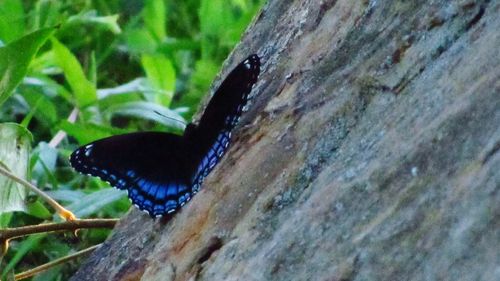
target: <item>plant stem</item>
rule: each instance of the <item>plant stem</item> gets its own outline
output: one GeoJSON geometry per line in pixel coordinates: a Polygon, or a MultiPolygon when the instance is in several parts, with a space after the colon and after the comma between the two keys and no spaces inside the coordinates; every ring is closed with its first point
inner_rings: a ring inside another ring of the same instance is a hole
{"type": "Polygon", "coordinates": [[[15,281],[25,279],[47,270],[58,265],[77,258],[81,256],[91,252],[103,244],[98,244],[77,252],[73,254],[55,260],[37,267],[31,269],[20,273],[15,275],[14,277],[15,281]]]}
{"type": "Polygon", "coordinates": [[[11,239],[17,238],[37,233],[41,233],[61,231],[74,231],[79,229],[88,228],[113,228],[118,220],[119,219],[75,219],[77,220],[68,221],[60,223],[51,223],[12,228],[0,229],[0,241],[7,241],[11,239]]]}
{"type": "Polygon", "coordinates": [[[16,182],[25,186],[30,189],[37,194],[56,210],[56,211],[61,217],[67,221],[76,220],[76,216],[73,213],[66,209],[37,187],[29,182],[15,175],[8,170],[4,166],[0,165],[0,174],[1,174],[11,179],[16,182]]]}

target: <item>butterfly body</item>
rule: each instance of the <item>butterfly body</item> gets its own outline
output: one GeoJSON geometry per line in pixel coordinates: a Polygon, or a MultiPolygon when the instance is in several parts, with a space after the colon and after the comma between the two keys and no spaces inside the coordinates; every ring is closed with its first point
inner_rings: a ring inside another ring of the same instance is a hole
{"type": "Polygon", "coordinates": [[[188,124],[183,136],[161,132],[140,132],[114,136],[96,141],[75,150],[70,157],[70,164],[79,172],[99,177],[114,187],[127,190],[129,198],[138,208],[147,212],[154,217],[173,212],[186,203],[199,189],[204,179],[215,166],[224,154],[229,144],[231,137],[231,131],[237,123],[248,100],[248,96],[257,79],[260,69],[260,61],[257,55],[252,55],[237,66],[221,84],[207,106],[198,124],[188,124]]]}

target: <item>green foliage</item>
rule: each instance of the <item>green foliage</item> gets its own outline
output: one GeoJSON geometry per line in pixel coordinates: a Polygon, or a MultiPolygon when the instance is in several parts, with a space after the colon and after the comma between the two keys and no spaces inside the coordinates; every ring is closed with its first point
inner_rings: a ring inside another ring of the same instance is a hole
{"type": "Polygon", "coordinates": [[[13,90],[21,81],[26,74],[29,64],[33,57],[40,47],[53,32],[53,27],[39,30],[10,43],[4,47],[0,47],[0,104],[2,104],[10,95],[13,90]]]}
{"type": "Polygon", "coordinates": [[[54,53],[53,57],[56,65],[60,67],[75,97],[75,104],[80,108],[95,102],[97,98],[95,85],[86,78],[82,68],[77,59],[68,48],[67,48],[56,39],[52,37],[52,50],[54,53]]]}
{"type": "MultiPolygon", "coordinates": [[[[17,165],[1,159],[10,170],[23,169],[30,180],[80,217],[120,217],[130,206],[125,195],[97,179],[79,175],[71,169],[67,159],[72,150],[78,146],[106,136],[140,130],[156,130],[182,132],[182,122],[188,122],[218,72],[223,61],[238,42],[242,33],[265,0],[198,0],[94,1],[0,0],[0,127],[14,125],[1,125],[7,122],[17,123],[17,129],[33,135],[32,150],[28,150],[30,142],[19,135],[0,134],[0,142],[13,144],[22,140],[26,157],[17,159],[17,165]],[[66,120],[74,109],[79,109],[76,122],[66,120]],[[60,131],[68,135],[57,143],[52,140],[60,131]]],[[[79,243],[72,245],[68,243],[68,238],[61,235],[46,234],[13,241],[0,269],[2,276],[11,276],[13,270],[19,272],[102,241],[109,234],[107,230],[80,231],[79,243]]],[[[3,183],[0,187],[0,227],[14,227],[34,224],[56,219],[51,208],[35,196],[25,196],[25,190],[15,191],[24,195],[14,200],[3,195],[7,189],[3,183]],[[19,212],[5,212],[10,204],[14,204],[19,212]]],[[[77,265],[73,264],[57,267],[33,280],[66,280],[77,265]]],[[[0,148],[0,155],[9,150],[0,148]]]]}
{"type": "MultiPolygon", "coordinates": [[[[145,71],[147,77],[151,84],[151,86],[155,91],[152,96],[152,100],[164,106],[168,107],[171,102],[175,88],[175,70],[172,63],[168,58],[161,54],[153,55],[148,55],[146,54],[142,56],[141,63],[145,71]]],[[[148,95],[147,97],[152,95],[148,95]]]]}
{"type": "Polygon", "coordinates": [[[0,7],[0,37],[5,44],[13,40],[21,37],[25,31],[25,26],[23,4],[21,0],[2,0],[0,7]]]}

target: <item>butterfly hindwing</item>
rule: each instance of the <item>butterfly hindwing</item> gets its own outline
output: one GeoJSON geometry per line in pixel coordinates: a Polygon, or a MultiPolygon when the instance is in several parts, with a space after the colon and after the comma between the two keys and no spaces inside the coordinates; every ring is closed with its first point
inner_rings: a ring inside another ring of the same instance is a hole
{"type": "Polygon", "coordinates": [[[183,143],[181,136],[166,133],[152,132],[142,132],[115,136],[99,140],[81,147],[73,152],[70,158],[71,165],[79,172],[99,177],[119,189],[124,189],[128,191],[128,195],[132,202],[141,209],[147,211],[150,215],[155,216],[174,211],[191,198],[191,188],[190,175],[186,172],[189,168],[188,164],[190,158],[183,143]]]}
{"type": "Polygon", "coordinates": [[[204,179],[224,154],[229,144],[231,137],[231,131],[238,122],[244,107],[248,101],[251,90],[257,79],[260,69],[260,58],[256,55],[251,55],[232,70],[216,91],[207,106],[200,120],[198,125],[188,124],[183,136],[157,132],[143,132],[114,136],[96,141],[81,147],[74,151],[70,158],[71,165],[79,172],[98,177],[119,189],[127,190],[129,198],[139,208],[146,211],[153,217],[173,212],[186,203],[199,189],[204,179]]]}

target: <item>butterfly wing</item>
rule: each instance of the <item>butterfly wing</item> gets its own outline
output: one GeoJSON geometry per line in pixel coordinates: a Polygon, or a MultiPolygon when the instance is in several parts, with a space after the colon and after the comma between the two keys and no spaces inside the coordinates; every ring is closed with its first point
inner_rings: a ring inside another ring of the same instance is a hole
{"type": "Polygon", "coordinates": [[[175,211],[191,198],[191,177],[188,166],[192,160],[190,154],[187,150],[181,136],[166,133],[154,132],[140,132],[136,133],[114,136],[99,140],[81,147],[73,152],[70,158],[71,165],[79,172],[99,177],[119,189],[124,189],[128,191],[128,196],[137,207],[148,212],[152,217],[175,211]]]}
{"type": "Polygon", "coordinates": [[[243,108],[248,102],[248,98],[253,86],[256,82],[260,71],[260,58],[256,55],[251,55],[232,70],[218,88],[209,102],[199,123],[198,129],[205,134],[210,132],[213,139],[221,131],[231,131],[238,122],[242,112],[243,108]]]}
{"type": "Polygon", "coordinates": [[[249,99],[249,95],[253,86],[256,82],[260,71],[260,58],[255,54],[250,56],[232,70],[216,91],[208,104],[198,126],[189,126],[185,133],[186,142],[190,145],[192,151],[196,152],[197,164],[193,178],[193,191],[197,192],[203,180],[218,162],[225,152],[229,144],[231,136],[231,131],[238,122],[243,110],[249,99]]]}

